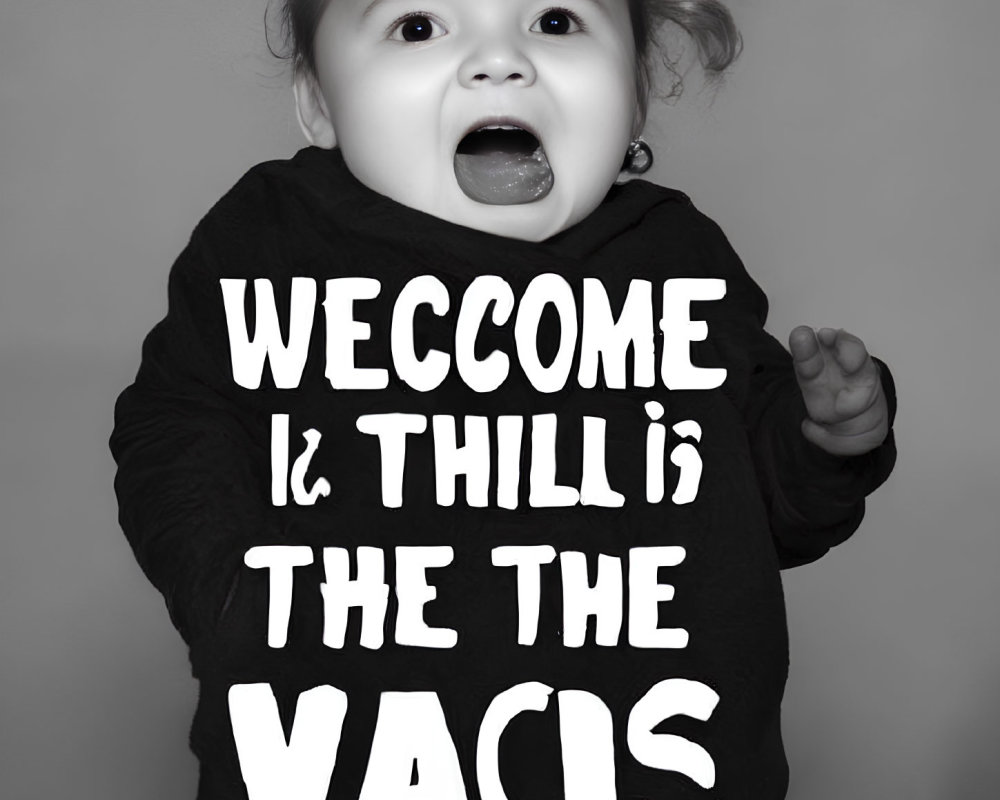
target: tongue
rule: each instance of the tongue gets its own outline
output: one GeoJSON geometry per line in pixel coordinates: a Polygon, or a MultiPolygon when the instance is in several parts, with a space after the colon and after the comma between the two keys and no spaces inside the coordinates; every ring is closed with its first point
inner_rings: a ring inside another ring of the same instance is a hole
{"type": "Polygon", "coordinates": [[[477,202],[495,205],[511,205],[533,202],[546,196],[553,186],[553,174],[541,144],[532,134],[522,130],[482,130],[469,135],[460,143],[454,159],[455,174],[460,187],[465,194],[477,202]]]}

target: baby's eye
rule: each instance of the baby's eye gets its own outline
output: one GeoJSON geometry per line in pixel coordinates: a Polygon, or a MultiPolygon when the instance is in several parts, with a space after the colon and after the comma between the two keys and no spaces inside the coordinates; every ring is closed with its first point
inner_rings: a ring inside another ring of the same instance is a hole
{"type": "Polygon", "coordinates": [[[545,12],[529,30],[554,35],[563,35],[584,30],[584,26],[578,16],[567,9],[559,8],[554,8],[545,12]]]}
{"type": "Polygon", "coordinates": [[[423,13],[411,13],[397,20],[389,27],[389,38],[399,41],[412,42],[423,42],[446,33],[443,27],[428,15],[423,13]]]}

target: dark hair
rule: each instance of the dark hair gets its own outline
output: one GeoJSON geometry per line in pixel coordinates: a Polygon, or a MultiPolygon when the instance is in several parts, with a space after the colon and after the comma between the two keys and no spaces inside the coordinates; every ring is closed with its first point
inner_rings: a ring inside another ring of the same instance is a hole
{"type": "MultiPolygon", "coordinates": [[[[664,23],[674,23],[688,34],[696,46],[699,60],[710,79],[718,80],[739,55],[743,43],[730,13],[721,0],[628,0],[636,51],[636,86],[640,109],[640,121],[644,121],[655,69],[654,57],[658,52],[675,79],[665,97],[675,97],[681,91],[681,78],[674,68],[677,61],[672,60],[657,37],[664,23]]],[[[315,72],[315,34],[327,2],[336,0],[282,0],[280,24],[286,51],[283,57],[291,60],[294,71],[315,72]]]]}
{"type": "Polygon", "coordinates": [[[678,96],[682,88],[682,78],[675,68],[677,59],[671,57],[663,43],[657,38],[666,23],[673,23],[687,33],[696,46],[698,58],[710,82],[719,82],[724,73],[738,57],[742,48],[742,39],[727,7],[719,0],[628,0],[637,55],[636,76],[637,96],[640,108],[640,122],[644,122],[649,98],[652,91],[655,57],[658,53],[673,77],[672,83],[668,91],[660,96],[666,99],[678,96]]]}

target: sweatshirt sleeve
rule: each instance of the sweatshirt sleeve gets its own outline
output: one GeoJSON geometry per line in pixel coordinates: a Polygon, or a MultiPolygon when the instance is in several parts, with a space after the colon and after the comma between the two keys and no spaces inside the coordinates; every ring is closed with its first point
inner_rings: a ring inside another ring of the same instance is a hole
{"type": "Polygon", "coordinates": [[[266,480],[267,442],[261,441],[266,421],[239,399],[232,380],[223,303],[210,252],[197,230],[170,272],[168,314],[145,338],[137,378],[117,399],[110,448],[118,466],[115,481],[120,524],[145,575],[163,595],[173,623],[187,643],[213,633],[235,589],[245,551],[256,543],[275,538],[266,480]]]}
{"type": "Polygon", "coordinates": [[[769,311],[766,295],[748,274],[719,227],[705,217],[699,217],[709,229],[708,257],[716,270],[721,264],[727,285],[725,299],[704,316],[709,320],[709,339],[716,339],[716,348],[724,351],[727,362],[737,366],[724,387],[740,408],[769,520],[781,569],[811,563],[851,536],[859,528],[865,512],[865,498],[885,481],[894,465],[897,454],[892,426],[897,408],[894,380],[886,363],[875,357],[888,404],[890,429],[883,444],[867,453],[849,457],[831,455],[807,440],[801,432],[801,424],[808,414],[796,380],[790,352],[763,328],[769,311]]]}
{"type": "Polygon", "coordinates": [[[896,451],[892,427],[896,408],[894,382],[887,366],[876,358],[889,407],[890,429],[882,444],[869,452],[856,456],[846,457],[830,455],[804,438],[799,427],[808,414],[793,372],[790,379],[771,378],[762,370],[751,383],[751,394],[760,386],[760,397],[752,398],[747,410],[748,433],[769,514],[777,554],[781,568],[799,566],[817,560],[831,548],[849,538],[860,526],[865,513],[865,498],[886,480],[895,463],[896,451]]]}

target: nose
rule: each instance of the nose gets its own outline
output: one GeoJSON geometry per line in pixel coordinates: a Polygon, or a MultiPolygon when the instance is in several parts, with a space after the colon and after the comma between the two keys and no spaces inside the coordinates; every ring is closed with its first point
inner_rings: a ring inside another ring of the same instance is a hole
{"type": "Polygon", "coordinates": [[[459,69],[459,82],[467,88],[476,88],[488,85],[502,85],[508,83],[524,86],[531,86],[536,81],[536,71],[530,58],[512,42],[494,34],[486,38],[462,63],[459,69]]]}

